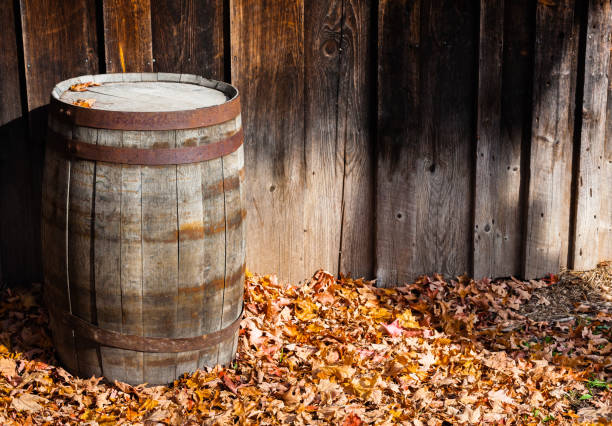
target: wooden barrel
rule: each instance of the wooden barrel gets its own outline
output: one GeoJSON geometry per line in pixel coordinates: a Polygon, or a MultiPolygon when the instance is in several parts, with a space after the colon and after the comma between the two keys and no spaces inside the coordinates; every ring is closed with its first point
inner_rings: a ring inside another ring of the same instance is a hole
{"type": "Polygon", "coordinates": [[[245,213],[242,132],[238,91],[231,85],[192,75],[159,73],[127,73],[76,77],[58,84],[52,92],[44,172],[42,212],[42,233],[45,299],[49,308],[53,339],[59,358],[69,372],[86,377],[95,375],[130,383],[164,384],[200,367],[230,363],[236,353],[238,326],[242,312],[245,263],[245,213]]]}

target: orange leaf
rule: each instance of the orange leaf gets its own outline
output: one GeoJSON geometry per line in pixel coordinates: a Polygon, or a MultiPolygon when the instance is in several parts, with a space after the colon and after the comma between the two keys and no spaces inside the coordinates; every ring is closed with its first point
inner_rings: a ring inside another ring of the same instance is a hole
{"type": "Polygon", "coordinates": [[[79,92],[87,91],[88,87],[95,86],[100,86],[100,84],[98,83],[91,82],[87,82],[85,83],[81,83],[72,85],[69,89],[72,91],[79,92]]]}
{"type": "Polygon", "coordinates": [[[361,426],[363,423],[359,416],[354,413],[350,413],[344,420],[342,424],[342,426],[361,426]]]}
{"type": "Polygon", "coordinates": [[[94,106],[96,100],[92,98],[93,99],[77,99],[77,100],[73,102],[73,104],[80,107],[89,108],[93,107],[93,104],[94,106]]]}

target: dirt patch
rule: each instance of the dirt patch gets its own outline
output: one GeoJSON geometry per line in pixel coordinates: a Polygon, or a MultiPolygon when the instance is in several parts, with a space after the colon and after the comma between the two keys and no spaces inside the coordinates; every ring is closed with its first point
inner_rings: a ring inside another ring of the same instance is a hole
{"type": "Polygon", "coordinates": [[[587,318],[600,312],[612,313],[612,262],[602,262],[596,269],[589,271],[581,271],[565,270],[557,277],[551,277],[551,285],[538,288],[533,291],[531,299],[522,306],[519,313],[536,322],[545,321],[551,322],[569,320],[578,317],[587,318]]]}

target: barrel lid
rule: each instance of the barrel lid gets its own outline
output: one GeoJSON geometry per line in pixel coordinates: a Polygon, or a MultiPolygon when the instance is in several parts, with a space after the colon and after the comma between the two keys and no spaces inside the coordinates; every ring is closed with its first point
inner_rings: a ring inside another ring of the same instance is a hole
{"type": "Polygon", "coordinates": [[[54,87],[51,98],[51,113],[76,125],[95,128],[129,130],[170,130],[196,128],[218,124],[235,118],[240,112],[238,90],[229,84],[189,74],[155,73],[118,73],[81,76],[64,81],[54,87]]]}

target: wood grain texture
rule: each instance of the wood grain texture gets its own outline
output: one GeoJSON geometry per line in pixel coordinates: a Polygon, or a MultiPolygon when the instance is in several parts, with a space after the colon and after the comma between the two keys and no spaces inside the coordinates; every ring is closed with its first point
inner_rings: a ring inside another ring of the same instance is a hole
{"type": "MultiPolygon", "coordinates": [[[[203,319],[201,310],[204,300],[204,287],[206,283],[203,279],[205,268],[206,250],[204,228],[204,207],[202,189],[202,170],[200,164],[176,165],[177,214],[178,218],[178,294],[177,303],[179,307],[177,315],[179,337],[189,337],[202,334],[202,323],[203,319]]],[[[198,351],[177,354],[177,371],[192,372],[198,368],[199,356],[198,351]]],[[[180,147],[192,144],[195,138],[202,131],[198,130],[175,131],[176,146],[180,147]]]]}
{"type": "MultiPolygon", "coordinates": [[[[177,321],[178,315],[178,263],[179,257],[177,203],[177,182],[176,167],[157,166],[142,166],[142,220],[143,284],[142,292],[143,304],[143,331],[145,336],[156,337],[179,337],[180,332],[177,321]]],[[[144,357],[144,381],[151,384],[171,383],[176,377],[176,354],[146,353],[144,357]]],[[[169,148],[175,146],[175,131],[161,131],[159,132],[142,132],[141,141],[141,149],[155,146],[169,148]]]]}
{"type": "Polygon", "coordinates": [[[376,118],[371,112],[372,98],[372,86],[376,84],[376,76],[371,75],[371,63],[376,60],[372,52],[370,40],[376,36],[371,26],[374,2],[344,0],[340,69],[340,76],[338,100],[338,138],[344,140],[341,250],[338,273],[344,273],[356,277],[373,277],[374,269],[374,176],[374,128],[370,122],[376,118]]]}
{"type": "Polygon", "coordinates": [[[578,21],[575,16],[575,3],[569,0],[564,0],[550,4],[538,2],[536,10],[536,28],[534,58],[533,108],[526,238],[524,273],[524,278],[534,278],[557,272],[568,263],[568,251],[574,119],[575,92],[578,49],[578,21]]]}
{"type": "Polygon", "coordinates": [[[578,161],[574,244],[573,261],[573,268],[583,270],[595,268],[599,260],[604,260],[600,255],[600,239],[607,236],[601,225],[606,221],[602,216],[607,212],[601,208],[605,198],[609,198],[612,193],[612,188],[605,183],[605,171],[606,119],[609,81],[608,74],[610,60],[611,13],[610,2],[599,0],[589,0],[586,35],[584,83],[582,105],[579,160],[578,161]]]}
{"type": "Polygon", "coordinates": [[[96,49],[96,31],[95,0],[70,0],[58,2],[51,0],[21,0],[21,12],[27,88],[27,103],[30,111],[47,104],[52,89],[58,82],[74,76],[96,73],[98,65],[98,59],[96,49]]]}
{"type": "Polygon", "coordinates": [[[151,11],[152,43],[155,71],[182,73],[190,73],[215,79],[223,80],[224,74],[223,6],[223,0],[155,0],[151,11]]]}
{"type": "MultiPolygon", "coordinates": [[[[69,286],[72,313],[90,323],[97,324],[95,268],[95,246],[93,238],[95,218],[95,195],[93,191],[97,166],[94,162],[84,161],[70,161],[70,172],[68,182],[69,190],[67,217],[68,229],[66,234],[68,275],[65,285],[69,286]]],[[[92,375],[102,375],[99,346],[76,335],[76,344],[79,373],[88,377],[92,375]]],[[[96,143],[98,135],[98,129],[77,128],[64,135],[96,143]]],[[[50,261],[55,263],[59,260],[52,257],[50,261]]]]}
{"type": "MultiPolygon", "coordinates": [[[[28,209],[23,214],[25,238],[29,247],[28,267],[32,271],[30,275],[37,278],[41,276],[40,224],[40,207],[42,180],[42,163],[44,148],[44,134],[46,127],[46,109],[42,108],[48,103],[51,90],[57,82],[75,75],[89,74],[97,71],[98,62],[96,48],[95,15],[95,0],[71,0],[58,2],[50,0],[20,0],[20,6],[27,100],[29,131],[27,161],[29,165],[31,177],[24,182],[30,186],[23,189],[23,195],[31,197],[30,203],[23,205],[28,209]]],[[[29,167],[24,161],[25,171],[29,167]]]]}
{"type": "MultiPolygon", "coordinates": [[[[92,257],[95,287],[95,304],[97,325],[102,328],[123,333],[122,306],[121,255],[122,231],[121,227],[122,187],[122,165],[96,162],[93,193],[94,200],[93,227],[93,253],[92,257]]],[[[132,355],[116,348],[100,347],[100,355],[104,374],[119,380],[126,380],[124,365],[124,357],[132,355]]],[[[122,146],[123,132],[115,130],[101,130],[97,130],[97,137],[95,143],[102,146],[122,146]]]]}
{"type": "Polygon", "coordinates": [[[379,11],[379,39],[388,41],[379,49],[378,138],[376,220],[376,273],[380,285],[387,286],[400,284],[420,274],[438,272],[451,276],[471,271],[471,224],[473,212],[468,207],[473,195],[472,180],[475,91],[473,82],[476,76],[476,35],[478,11],[472,2],[434,2],[381,1],[379,11]]]}
{"type": "Polygon", "coordinates": [[[340,80],[346,76],[340,76],[340,64],[342,60],[342,51],[343,1],[333,1],[316,2],[305,10],[304,25],[305,50],[304,54],[305,70],[305,91],[304,95],[305,113],[305,164],[306,190],[304,196],[304,247],[305,271],[315,272],[319,267],[337,273],[341,247],[343,179],[344,171],[345,140],[338,130],[338,114],[340,106],[346,100],[339,97],[340,80]]]}
{"type": "MultiPolygon", "coordinates": [[[[223,184],[225,207],[226,239],[225,274],[225,286],[223,294],[223,306],[221,324],[221,328],[225,328],[235,321],[242,314],[245,271],[246,238],[245,231],[246,226],[245,219],[246,212],[244,208],[246,196],[244,184],[244,155],[243,148],[241,148],[222,158],[223,170],[223,184]]],[[[219,345],[219,354],[218,363],[228,365],[233,359],[235,355],[238,332],[227,341],[219,345]]]]}
{"type": "Polygon", "coordinates": [[[33,250],[32,241],[33,235],[31,209],[32,198],[31,191],[31,181],[32,175],[28,145],[26,142],[26,122],[22,115],[22,102],[20,90],[19,65],[13,2],[9,2],[0,9],[0,25],[3,29],[3,34],[0,38],[0,100],[0,138],[2,145],[0,152],[0,281],[9,283],[22,282],[30,282],[41,279],[33,266],[36,262],[33,250]]]}
{"type": "MultiPolygon", "coordinates": [[[[127,334],[143,335],[144,316],[142,295],[143,289],[143,255],[142,232],[142,178],[140,166],[121,165],[121,221],[120,264],[121,300],[123,332],[127,334]]],[[[144,357],[143,353],[125,351],[123,362],[126,382],[139,383],[144,382],[144,357]]],[[[140,132],[126,131],[123,134],[122,147],[140,147],[140,132]]]]}
{"type": "MultiPolygon", "coordinates": [[[[70,312],[71,304],[68,279],[67,248],[67,218],[70,163],[60,157],[53,151],[48,149],[46,155],[41,207],[42,213],[42,246],[46,255],[43,260],[44,284],[44,297],[46,305],[70,312]]],[[[58,323],[55,314],[50,314],[50,327],[55,346],[59,359],[65,367],[73,371],[78,370],[78,362],[75,341],[72,331],[64,328],[58,323]]],[[[51,120],[49,124],[53,130],[67,134],[71,131],[51,120]]]]}
{"type": "Polygon", "coordinates": [[[330,1],[317,3],[305,8],[305,99],[305,133],[306,185],[304,215],[304,247],[305,269],[312,272],[319,268],[358,275],[372,276],[373,219],[372,200],[373,179],[371,163],[371,140],[369,128],[369,59],[369,48],[370,4],[362,1],[330,1]]]}
{"type": "Polygon", "coordinates": [[[278,1],[270,4],[259,1],[234,0],[230,2],[232,63],[232,80],[241,92],[245,134],[245,148],[247,199],[247,235],[247,260],[250,269],[263,273],[274,273],[295,283],[313,273],[305,268],[304,245],[305,154],[304,149],[304,39],[303,35],[304,13],[304,1],[278,1]]]}
{"type": "MultiPolygon", "coordinates": [[[[612,196],[610,196],[609,188],[612,188],[612,80],[608,78],[606,113],[605,145],[604,148],[602,167],[602,188],[607,188],[608,192],[602,197],[599,246],[599,256],[600,260],[612,259],[612,196]]],[[[612,75],[612,61],[609,61],[608,76],[612,75]]]]}
{"type": "Polygon", "coordinates": [[[104,36],[106,67],[106,72],[153,72],[152,38],[151,27],[151,5],[150,0],[103,0],[104,36]]]}
{"type": "Polygon", "coordinates": [[[528,0],[517,2],[493,3],[481,1],[480,16],[479,79],[474,224],[474,274],[475,278],[488,277],[519,276],[522,272],[522,257],[523,215],[521,167],[522,148],[529,123],[527,119],[530,103],[528,86],[530,82],[531,34],[530,35],[532,9],[528,0]]]}
{"type": "MultiPolygon", "coordinates": [[[[201,164],[201,186],[202,190],[204,241],[203,241],[205,252],[203,260],[206,266],[204,270],[202,279],[205,284],[201,308],[201,317],[202,321],[201,328],[202,334],[217,330],[223,315],[223,289],[225,285],[225,259],[226,255],[225,248],[226,241],[225,228],[225,205],[223,189],[223,170],[222,159],[216,159],[201,164]]],[[[198,364],[199,368],[215,366],[218,360],[219,345],[200,352],[198,364]]],[[[208,131],[199,130],[204,143],[210,141],[213,135],[208,131]]]]}

